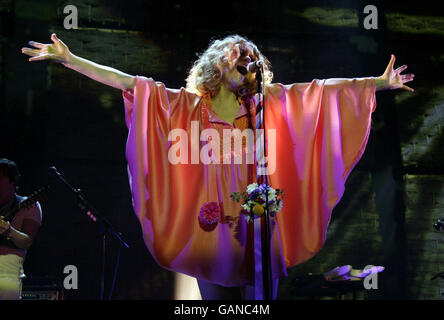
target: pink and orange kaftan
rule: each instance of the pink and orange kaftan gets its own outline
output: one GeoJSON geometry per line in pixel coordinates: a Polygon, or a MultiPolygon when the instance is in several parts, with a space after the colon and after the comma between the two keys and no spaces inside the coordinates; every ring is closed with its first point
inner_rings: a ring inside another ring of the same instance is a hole
{"type": "MultiPolygon", "coordinates": [[[[168,89],[163,84],[138,75],[134,90],[123,92],[126,122],[129,131],[126,150],[129,177],[134,209],[142,226],[144,242],[155,259],[162,267],[226,286],[252,285],[254,281],[253,240],[251,225],[241,216],[240,204],[230,199],[230,193],[245,191],[248,184],[256,181],[255,164],[215,164],[169,163],[168,152],[173,142],[168,139],[169,131],[179,128],[190,134],[192,121],[199,121],[201,131],[206,128],[220,130],[234,127],[220,120],[203,98],[182,88],[178,90],[168,89]],[[213,230],[205,230],[199,223],[198,217],[201,207],[208,202],[217,202],[221,209],[221,219],[213,230]]],[[[272,277],[277,278],[287,275],[287,268],[301,263],[313,257],[323,246],[332,210],[343,196],[345,180],[364,152],[370,132],[371,114],[376,108],[374,78],[330,79],[290,85],[272,84],[266,88],[266,129],[276,129],[276,169],[269,177],[271,187],[285,189],[284,207],[278,214],[272,232],[271,243],[272,277]]],[[[242,106],[233,126],[242,129],[247,126],[248,109],[254,114],[256,100],[249,106],[242,106]]]]}

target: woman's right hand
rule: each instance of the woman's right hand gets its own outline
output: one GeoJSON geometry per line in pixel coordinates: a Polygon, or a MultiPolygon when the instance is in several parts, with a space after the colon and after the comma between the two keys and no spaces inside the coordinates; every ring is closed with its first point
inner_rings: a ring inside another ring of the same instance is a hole
{"type": "Polygon", "coordinates": [[[116,69],[101,65],[75,55],[71,53],[68,47],[53,33],[51,36],[52,44],[44,44],[31,41],[28,43],[37,49],[26,48],[22,48],[22,53],[31,56],[28,61],[51,60],[56,61],[61,63],[65,66],[101,83],[123,90],[133,90],[136,83],[136,77],[122,72],[116,69]]]}
{"type": "Polygon", "coordinates": [[[44,44],[32,41],[27,43],[38,49],[26,48],[22,48],[22,53],[31,56],[28,61],[53,60],[62,63],[68,63],[70,59],[71,53],[67,45],[63,43],[60,39],[59,40],[54,32],[51,36],[52,44],[44,44]]]}

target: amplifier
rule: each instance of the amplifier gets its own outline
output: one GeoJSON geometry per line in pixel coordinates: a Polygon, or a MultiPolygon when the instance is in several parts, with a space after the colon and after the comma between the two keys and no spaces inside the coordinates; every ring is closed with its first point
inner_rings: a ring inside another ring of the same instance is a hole
{"type": "Polygon", "coordinates": [[[23,280],[22,293],[22,300],[63,300],[63,288],[58,280],[46,276],[42,277],[32,277],[27,277],[23,280]]]}
{"type": "Polygon", "coordinates": [[[27,291],[22,291],[22,300],[61,300],[62,298],[62,293],[58,290],[25,290],[27,291]]]}

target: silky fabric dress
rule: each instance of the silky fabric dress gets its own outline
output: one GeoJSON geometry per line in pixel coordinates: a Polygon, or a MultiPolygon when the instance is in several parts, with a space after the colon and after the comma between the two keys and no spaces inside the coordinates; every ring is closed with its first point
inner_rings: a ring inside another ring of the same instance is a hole
{"type": "MultiPolygon", "coordinates": [[[[126,151],[129,178],[134,210],[141,224],[145,244],[158,264],[167,269],[225,286],[254,285],[254,243],[251,226],[242,215],[240,204],[230,198],[231,193],[245,191],[248,184],[256,181],[255,165],[247,163],[205,163],[191,158],[197,127],[200,135],[206,128],[220,131],[234,128],[218,118],[211,108],[210,102],[185,89],[170,89],[150,78],[138,76],[133,90],[123,91],[126,124],[128,128],[126,151]],[[168,151],[179,140],[168,138],[172,131],[179,129],[188,147],[185,163],[172,163],[168,151]],[[207,203],[217,203],[220,209],[220,217],[216,225],[206,229],[198,218],[201,210],[207,203]]],[[[286,276],[288,268],[306,261],[315,255],[324,244],[332,210],[342,197],[346,179],[364,152],[370,132],[371,114],[376,107],[374,78],[331,79],[285,85],[277,83],[266,86],[265,128],[275,130],[276,144],[269,143],[270,165],[275,169],[268,175],[271,187],[285,190],[284,207],[273,222],[271,244],[272,278],[286,276]]],[[[243,104],[233,126],[244,130],[255,115],[257,101],[253,98],[249,105],[243,104]]],[[[200,148],[207,142],[197,137],[200,148]]]]}

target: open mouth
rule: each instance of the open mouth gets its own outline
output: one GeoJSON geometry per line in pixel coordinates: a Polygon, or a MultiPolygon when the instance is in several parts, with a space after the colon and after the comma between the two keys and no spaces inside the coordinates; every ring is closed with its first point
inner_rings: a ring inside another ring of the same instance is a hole
{"type": "Polygon", "coordinates": [[[237,71],[243,75],[244,75],[244,76],[248,74],[248,72],[247,67],[242,65],[238,65],[237,67],[237,71]]]}

